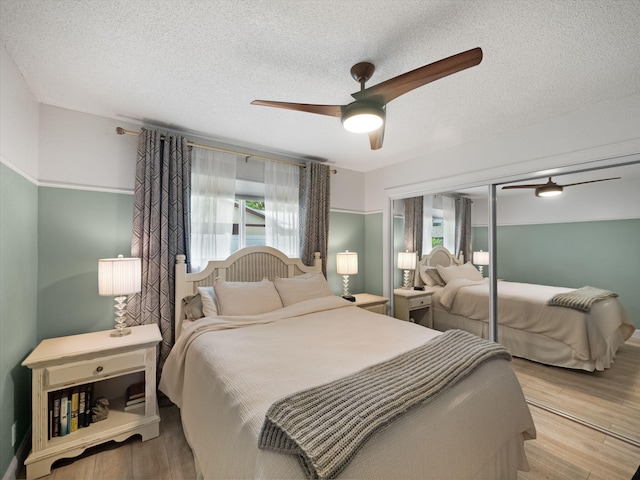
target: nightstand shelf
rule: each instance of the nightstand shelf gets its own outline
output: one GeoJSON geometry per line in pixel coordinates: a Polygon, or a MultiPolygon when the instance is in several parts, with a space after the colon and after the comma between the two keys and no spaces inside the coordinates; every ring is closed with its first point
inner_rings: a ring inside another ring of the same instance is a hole
{"type": "Polygon", "coordinates": [[[110,337],[111,330],[44,340],[33,351],[22,364],[32,369],[32,450],[25,462],[28,480],[50,474],[52,463],[58,459],[78,456],[88,448],[109,441],[123,441],[135,434],[141,434],[143,441],[159,436],[159,420],[156,396],[156,346],[162,338],[157,325],[131,326],[131,334],[124,337],[110,337]],[[93,387],[93,398],[104,397],[109,400],[109,413],[107,418],[61,436],[50,437],[50,396],[58,392],[67,391],[89,384],[93,387]],[[125,401],[124,394],[128,385],[145,381],[145,401],[140,407],[129,411],[124,410],[125,401]]]}
{"type": "Polygon", "coordinates": [[[432,320],[430,311],[432,290],[408,290],[400,288],[394,290],[394,317],[401,320],[414,322],[427,327],[432,328],[432,320]]]}
{"type": "Polygon", "coordinates": [[[386,314],[387,306],[389,299],[384,297],[366,293],[362,293],[358,294],[353,294],[356,299],[354,304],[359,307],[373,312],[375,313],[386,314]]]}

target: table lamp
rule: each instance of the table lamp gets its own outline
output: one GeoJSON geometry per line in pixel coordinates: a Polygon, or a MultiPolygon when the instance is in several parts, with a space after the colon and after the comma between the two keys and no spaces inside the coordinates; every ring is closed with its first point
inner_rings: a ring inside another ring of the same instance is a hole
{"type": "Polygon", "coordinates": [[[133,294],[141,291],[141,258],[123,258],[122,254],[116,258],[100,259],[98,267],[99,293],[100,296],[115,296],[115,330],[112,331],[111,336],[125,336],[132,332],[128,329],[125,324],[126,316],[126,305],[127,295],[133,294]]]}
{"type": "Polygon", "coordinates": [[[398,268],[404,270],[403,285],[402,289],[411,289],[412,285],[410,279],[410,271],[415,270],[417,258],[415,252],[404,251],[406,252],[398,252],[398,268]]]}
{"type": "Polygon", "coordinates": [[[358,257],[356,252],[350,252],[348,251],[337,253],[337,272],[339,275],[343,275],[343,298],[344,298],[350,301],[355,301],[355,297],[349,294],[348,284],[349,280],[349,275],[358,274],[358,257]]]}
{"type": "Polygon", "coordinates": [[[484,265],[489,265],[489,253],[481,250],[479,251],[473,252],[473,264],[477,265],[480,272],[484,277],[483,268],[484,265]]]}

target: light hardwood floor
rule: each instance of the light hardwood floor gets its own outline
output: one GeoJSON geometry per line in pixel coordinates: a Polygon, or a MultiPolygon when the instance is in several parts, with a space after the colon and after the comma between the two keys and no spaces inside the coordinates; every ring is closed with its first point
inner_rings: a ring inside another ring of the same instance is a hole
{"type": "MultiPolygon", "coordinates": [[[[537,429],[537,439],[525,442],[525,447],[531,470],[518,473],[518,480],[618,480],[630,480],[640,464],[640,448],[531,405],[530,409],[537,429]]],[[[149,479],[185,480],[195,478],[195,470],[191,451],[184,437],[178,409],[174,407],[160,408],[161,420],[159,437],[143,443],[137,436],[123,443],[113,443],[92,449],[77,459],[61,461],[55,464],[51,474],[42,478],[46,480],[72,480],[149,479]]],[[[602,412],[608,408],[612,425],[627,425],[626,430],[637,435],[640,430],[640,382],[635,378],[640,376],[640,340],[633,340],[623,347],[611,371],[628,381],[633,377],[632,387],[624,392],[613,382],[595,382],[602,375],[586,376],[596,383],[583,387],[577,381],[569,382],[565,392],[564,402],[570,405],[575,401],[582,409],[588,402],[573,390],[595,394],[590,402],[599,416],[607,416],[602,412]],[[621,371],[636,365],[630,376],[621,371]],[[615,413],[625,404],[624,415],[615,413]]],[[[557,398],[559,385],[551,389],[549,373],[543,374],[546,368],[520,359],[514,359],[514,368],[525,392],[534,393],[539,397],[547,387],[552,398],[557,398]],[[546,387],[539,382],[550,382],[546,387]]],[[[581,379],[585,376],[578,371],[571,375],[561,369],[557,369],[561,379],[567,376],[581,379]]]]}

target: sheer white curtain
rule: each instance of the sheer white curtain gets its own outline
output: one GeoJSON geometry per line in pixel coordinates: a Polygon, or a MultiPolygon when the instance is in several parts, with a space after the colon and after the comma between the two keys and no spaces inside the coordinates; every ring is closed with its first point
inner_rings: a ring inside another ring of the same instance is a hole
{"type": "Polygon", "coordinates": [[[448,195],[442,195],[443,217],[443,246],[449,250],[452,254],[457,255],[455,251],[455,230],[456,226],[455,215],[455,198],[448,195]]]}
{"type": "Polygon", "coordinates": [[[191,266],[192,272],[200,271],[205,267],[208,260],[215,259],[226,259],[231,253],[231,241],[232,237],[235,202],[235,188],[237,155],[193,147],[191,180],[192,184],[191,199],[191,266]]]}
{"type": "Polygon", "coordinates": [[[290,257],[299,257],[300,240],[299,229],[299,166],[266,161],[265,166],[265,220],[266,244],[280,250],[290,257]]]}
{"type": "Polygon", "coordinates": [[[423,231],[422,254],[429,254],[432,249],[433,239],[432,241],[433,219],[433,195],[423,195],[423,231]]]}

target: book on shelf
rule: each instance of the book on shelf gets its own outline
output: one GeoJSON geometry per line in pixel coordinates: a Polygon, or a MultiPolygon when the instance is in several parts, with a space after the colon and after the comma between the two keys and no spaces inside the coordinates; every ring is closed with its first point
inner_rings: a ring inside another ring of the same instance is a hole
{"type": "Polygon", "coordinates": [[[64,436],[81,428],[88,427],[91,422],[91,404],[92,400],[93,384],[87,384],[76,387],[49,392],[48,397],[49,404],[48,429],[49,439],[60,436],[64,436]]]}
{"type": "Polygon", "coordinates": [[[93,400],[93,384],[87,384],[85,391],[85,409],[82,424],[83,427],[87,427],[90,425],[92,418],[92,413],[91,409],[93,400]]]}
{"type": "Polygon", "coordinates": [[[128,402],[135,399],[144,398],[145,396],[145,381],[139,382],[128,386],[126,390],[125,401],[128,402]]]}
{"type": "Polygon", "coordinates": [[[69,419],[68,415],[70,410],[70,404],[68,396],[68,390],[64,390],[61,394],[60,407],[60,419],[59,436],[63,436],[67,435],[69,426],[69,419]]]}
{"type": "Polygon", "coordinates": [[[144,396],[142,397],[133,399],[126,401],[125,406],[130,406],[145,402],[145,398],[144,396]]]}
{"type": "Polygon", "coordinates": [[[79,387],[74,387],[71,392],[71,402],[69,422],[69,433],[74,432],[78,430],[79,401],[79,387]]]}
{"type": "Polygon", "coordinates": [[[142,400],[144,401],[128,405],[125,405],[124,410],[126,412],[139,409],[144,409],[145,405],[144,397],[142,400]]]}
{"type": "Polygon", "coordinates": [[[84,428],[85,411],[86,391],[86,385],[81,385],[79,391],[78,414],[78,428],[84,428]]]}

